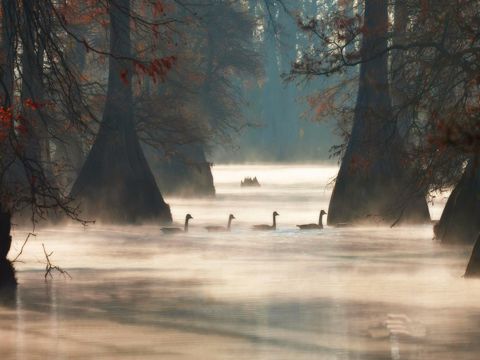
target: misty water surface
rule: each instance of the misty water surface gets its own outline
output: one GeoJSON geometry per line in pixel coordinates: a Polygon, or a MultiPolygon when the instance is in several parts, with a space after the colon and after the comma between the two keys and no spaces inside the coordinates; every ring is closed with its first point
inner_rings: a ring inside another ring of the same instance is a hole
{"type": "MultiPolygon", "coordinates": [[[[43,229],[28,245],[21,263],[17,263],[19,286],[17,293],[3,298],[0,307],[0,359],[348,359],[478,359],[480,327],[480,282],[462,279],[470,248],[445,247],[432,240],[432,229],[428,226],[401,228],[327,228],[321,231],[299,232],[294,224],[316,222],[321,209],[327,209],[331,188],[327,185],[338,170],[333,166],[248,166],[214,166],[217,199],[168,199],[175,219],[181,225],[187,211],[194,216],[189,234],[164,236],[158,226],[128,227],[96,226],[43,229]],[[43,282],[44,263],[41,243],[53,252],[52,261],[68,270],[73,279],[57,276],[53,281],[43,282]],[[236,215],[232,233],[211,235],[202,228],[206,225],[225,225],[229,213],[236,215]],[[253,232],[248,229],[253,224],[270,223],[273,210],[280,212],[277,232],[253,232]],[[256,176],[263,185],[260,189],[241,189],[239,183],[244,176],[256,176]]],[[[16,229],[14,254],[18,250],[26,233],[16,229]]],[[[440,216],[442,201],[431,210],[435,218],[440,216]]]]}

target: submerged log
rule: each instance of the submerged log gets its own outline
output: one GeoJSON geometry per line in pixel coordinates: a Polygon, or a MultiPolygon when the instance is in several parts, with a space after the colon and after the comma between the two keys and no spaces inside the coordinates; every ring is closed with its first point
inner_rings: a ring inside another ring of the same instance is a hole
{"type": "Polygon", "coordinates": [[[435,238],[443,242],[451,244],[458,243],[473,244],[480,231],[480,164],[479,159],[472,159],[468,164],[461,179],[452,192],[443,211],[440,219],[434,228],[435,238]]]}

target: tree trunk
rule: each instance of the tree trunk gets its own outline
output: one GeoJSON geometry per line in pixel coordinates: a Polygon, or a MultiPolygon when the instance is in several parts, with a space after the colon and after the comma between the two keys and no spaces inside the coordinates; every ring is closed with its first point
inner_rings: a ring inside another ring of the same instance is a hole
{"type": "Polygon", "coordinates": [[[480,235],[479,235],[474,245],[472,252],[464,277],[469,278],[476,278],[480,277],[480,235]]]}
{"type": "Polygon", "coordinates": [[[11,230],[11,213],[3,208],[2,204],[0,204],[0,302],[3,303],[9,299],[9,293],[4,291],[7,288],[15,287],[17,283],[15,276],[15,271],[11,262],[6,259],[11,246],[12,239],[10,234],[11,230]]]}
{"type": "MultiPolygon", "coordinates": [[[[157,178],[158,184],[166,194],[178,196],[191,197],[202,197],[215,196],[215,190],[211,168],[211,164],[206,160],[205,147],[205,143],[191,143],[193,144],[180,145],[176,147],[176,153],[171,159],[163,159],[158,169],[157,178]]],[[[212,99],[211,82],[215,80],[215,71],[214,67],[215,57],[215,49],[214,36],[210,33],[210,29],[207,26],[206,47],[206,59],[205,78],[201,88],[202,100],[209,123],[214,128],[222,125],[216,122],[223,119],[216,119],[212,108],[212,99]]]]}
{"type": "Polygon", "coordinates": [[[157,167],[155,165],[155,171],[157,182],[164,193],[169,195],[189,197],[208,197],[216,195],[210,163],[206,159],[202,144],[187,144],[189,145],[177,146],[178,153],[169,159],[162,159],[157,167]]]}
{"type": "Polygon", "coordinates": [[[480,159],[478,156],[474,159],[470,160],[461,179],[452,192],[442,213],[440,220],[434,227],[435,237],[439,240],[445,243],[460,243],[473,244],[480,231],[480,159]]]}
{"type": "Polygon", "coordinates": [[[63,189],[68,189],[73,185],[79,174],[85,161],[85,156],[82,142],[75,128],[71,128],[64,134],[62,134],[62,139],[54,142],[55,143],[54,162],[60,165],[61,171],[56,173],[57,181],[63,189]]]}
{"type": "Polygon", "coordinates": [[[26,149],[27,156],[31,159],[35,159],[38,164],[42,163],[45,169],[51,164],[45,163],[49,158],[49,150],[46,126],[47,122],[45,114],[41,108],[33,109],[25,105],[28,100],[36,104],[41,104],[44,102],[45,90],[43,82],[44,50],[45,41],[42,37],[41,29],[36,28],[36,16],[38,3],[32,2],[25,2],[23,7],[22,30],[22,77],[21,100],[24,105],[23,115],[27,122],[28,131],[27,135],[28,139],[26,149]]]}
{"type": "Polygon", "coordinates": [[[0,259],[0,304],[6,306],[15,306],[15,292],[17,281],[15,275],[15,270],[13,266],[12,262],[6,259],[0,259]]]}
{"type": "MultiPolygon", "coordinates": [[[[391,59],[392,77],[391,91],[393,108],[397,124],[397,128],[401,137],[405,138],[409,131],[413,121],[413,117],[410,113],[409,109],[406,105],[408,94],[408,86],[403,69],[403,50],[392,51],[391,59]]],[[[394,7],[394,25],[393,29],[394,39],[393,41],[394,45],[402,45],[404,41],[404,37],[407,30],[408,20],[408,8],[406,0],[396,0],[394,7]]]]}
{"type": "Polygon", "coordinates": [[[272,11],[271,18],[266,14],[264,20],[263,43],[263,50],[265,66],[265,82],[262,87],[262,95],[260,100],[262,108],[261,118],[263,123],[262,128],[258,130],[260,138],[256,141],[258,145],[256,153],[261,152],[260,158],[270,161],[275,161],[282,160],[285,154],[284,149],[286,148],[283,143],[286,139],[281,139],[281,126],[284,119],[280,109],[279,102],[282,98],[281,93],[282,88],[281,79],[281,74],[278,61],[278,48],[272,21],[278,20],[278,10],[272,11]]]}
{"type": "Polygon", "coordinates": [[[2,41],[3,60],[1,64],[1,79],[0,90],[2,106],[7,107],[11,106],[13,102],[14,84],[14,73],[15,47],[15,40],[17,31],[16,14],[17,9],[16,6],[16,1],[12,0],[2,0],[2,41]]]}
{"type": "Polygon", "coordinates": [[[0,203],[0,260],[4,260],[7,256],[11,246],[11,234],[10,236],[11,228],[11,213],[7,210],[3,209],[0,203]]]}
{"type": "MultiPolygon", "coordinates": [[[[83,144],[77,127],[75,126],[81,119],[83,109],[76,104],[82,104],[82,97],[80,85],[74,87],[69,91],[68,121],[67,127],[58,139],[53,140],[55,146],[54,159],[55,163],[68,166],[62,166],[62,172],[56,174],[57,179],[63,188],[71,187],[78,176],[85,161],[85,153],[83,144]]],[[[74,70],[78,78],[81,78],[85,70],[87,61],[86,56],[87,52],[83,43],[81,43],[72,38],[68,46],[69,51],[65,53],[66,61],[74,70]]],[[[69,31],[73,33],[79,38],[84,38],[87,34],[86,28],[81,25],[73,25],[69,27],[69,31]]]]}
{"type": "Polygon", "coordinates": [[[95,141],[77,180],[72,188],[71,195],[81,202],[81,207],[85,214],[101,220],[113,222],[137,222],[147,220],[158,220],[164,222],[171,222],[170,208],[164,201],[147,162],[135,131],[133,119],[132,74],[130,28],[130,0],[111,0],[109,4],[110,26],[110,48],[108,88],[106,102],[102,122],[95,141]]]}
{"type": "MultiPolygon", "coordinates": [[[[399,50],[393,52],[390,59],[391,73],[392,73],[390,90],[392,95],[392,101],[395,120],[402,152],[409,148],[409,137],[414,119],[415,113],[408,104],[409,85],[403,68],[404,64],[404,52],[399,50]]],[[[416,184],[415,180],[418,176],[415,172],[414,165],[403,164],[404,168],[402,178],[406,191],[402,192],[411,199],[403,210],[401,222],[430,222],[430,216],[426,196],[427,191],[426,184],[416,184]],[[408,181],[410,177],[414,181],[408,181]]],[[[395,45],[402,45],[407,31],[409,19],[409,10],[407,0],[396,0],[394,6],[394,24],[393,29],[394,37],[393,41],[395,45]]]]}
{"type": "Polygon", "coordinates": [[[429,214],[427,205],[421,194],[417,193],[410,188],[401,164],[401,141],[396,128],[396,123],[392,117],[392,112],[388,79],[387,56],[383,55],[387,46],[388,16],[386,0],[365,0],[364,32],[361,51],[363,61],[360,68],[359,87],[352,131],[331,198],[328,215],[328,223],[332,225],[343,223],[375,222],[392,224],[401,218],[404,222],[429,222],[429,214]]]}
{"type": "MultiPolygon", "coordinates": [[[[17,25],[17,14],[16,1],[12,0],[2,0],[1,5],[2,16],[1,23],[1,51],[3,55],[0,59],[0,106],[6,109],[10,108],[13,104],[14,88],[14,75],[16,51],[17,25]]],[[[9,125],[8,136],[0,144],[0,164],[1,172],[0,176],[1,180],[0,185],[0,196],[4,199],[14,192],[14,186],[11,186],[10,181],[12,177],[12,166],[8,166],[15,161],[15,156],[13,147],[9,140],[15,137],[13,118],[9,125]]]]}

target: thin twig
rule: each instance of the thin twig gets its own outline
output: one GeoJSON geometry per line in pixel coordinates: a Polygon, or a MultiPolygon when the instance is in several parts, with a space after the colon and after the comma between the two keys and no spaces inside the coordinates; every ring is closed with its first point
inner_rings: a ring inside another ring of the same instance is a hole
{"type": "Polygon", "coordinates": [[[22,255],[24,248],[26,245],[30,237],[32,236],[36,237],[36,234],[30,232],[27,236],[23,243],[19,252],[16,257],[12,260],[12,263],[18,262],[22,262],[19,260],[18,260],[21,255],[22,255]]]}
{"type": "Polygon", "coordinates": [[[70,277],[68,278],[72,279],[71,275],[65,270],[61,268],[58,266],[52,264],[50,260],[50,257],[53,253],[53,251],[49,253],[48,254],[43,243],[42,244],[42,245],[46,260],[46,268],[44,277],[46,282],[48,276],[50,276],[50,278],[53,278],[52,271],[56,270],[57,271],[65,277],[70,277]]]}

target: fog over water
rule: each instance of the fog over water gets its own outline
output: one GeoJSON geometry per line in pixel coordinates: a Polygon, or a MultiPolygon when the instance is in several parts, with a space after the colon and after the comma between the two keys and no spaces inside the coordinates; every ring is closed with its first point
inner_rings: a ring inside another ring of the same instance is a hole
{"type": "MultiPolygon", "coordinates": [[[[73,226],[40,230],[27,246],[21,262],[16,264],[19,286],[17,292],[0,304],[0,359],[361,359],[478,359],[480,328],[480,281],[461,278],[471,250],[466,247],[445,247],[432,240],[433,233],[430,226],[391,228],[337,228],[300,232],[294,225],[317,222],[320,209],[327,210],[331,187],[327,185],[337,173],[337,167],[313,165],[233,165],[213,167],[217,193],[216,199],[168,199],[175,220],[181,227],[186,213],[193,215],[189,234],[163,235],[159,226],[119,227],[96,225],[87,227],[73,226]],[[68,270],[73,279],[57,276],[53,281],[43,282],[44,264],[42,242],[52,254],[52,262],[68,270]],[[207,225],[225,225],[230,212],[236,216],[231,233],[209,234],[203,227],[207,225]],[[252,224],[270,224],[273,210],[279,211],[277,232],[254,232],[249,229],[252,224]],[[240,180],[247,176],[257,176],[262,188],[240,188],[240,180]]],[[[26,233],[16,229],[13,255],[18,251],[26,233]]],[[[434,219],[439,217],[443,204],[441,200],[431,209],[434,219]]]]}

